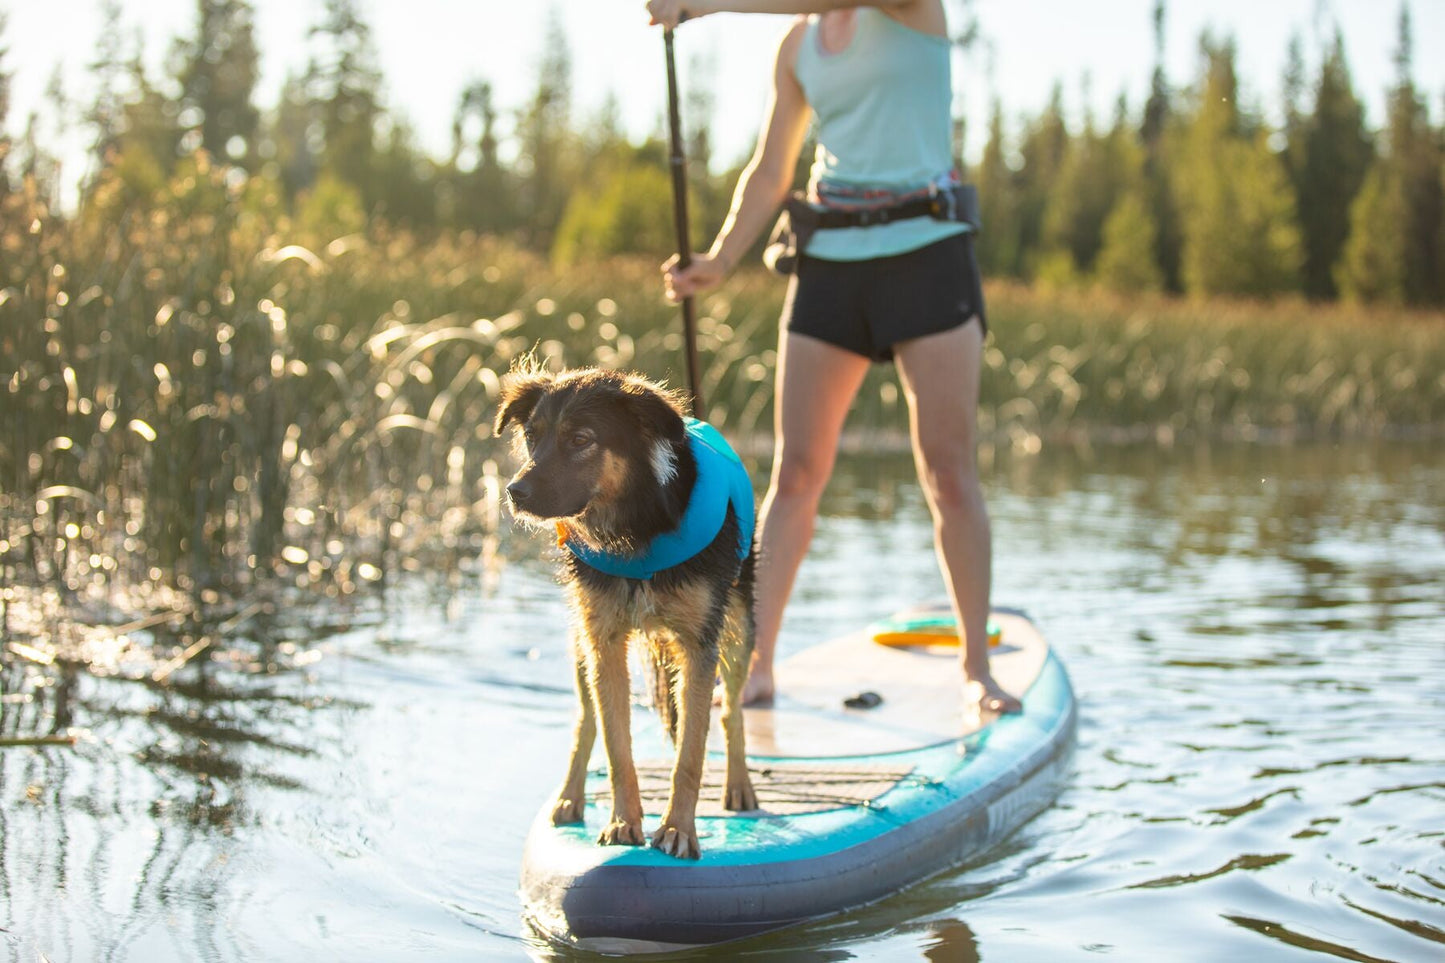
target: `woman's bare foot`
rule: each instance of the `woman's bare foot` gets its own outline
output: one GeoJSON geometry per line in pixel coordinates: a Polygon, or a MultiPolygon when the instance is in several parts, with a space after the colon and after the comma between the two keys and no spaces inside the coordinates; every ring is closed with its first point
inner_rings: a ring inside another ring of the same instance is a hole
{"type": "MultiPolygon", "coordinates": [[[[774,698],[774,682],[771,666],[763,666],[755,660],[752,665],[740,695],[740,704],[744,707],[754,706],[761,707],[771,706],[774,698]]],[[[722,686],[720,685],[714,690],[713,705],[721,705],[724,697],[722,686]]]]}
{"type": "Polygon", "coordinates": [[[1021,701],[1001,688],[991,675],[985,674],[980,678],[970,679],[965,685],[965,697],[970,703],[975,704],[980,711],[998,714],[1017,714],[1023,711],[1021,701]]]}
{"type": "Polygon", "coordinates": [[[764,668],[754,664],[744,685],[741,695],[741,705],[746,706],[770,706],[773,702],[775,691],[771,666],[764,668]]]}

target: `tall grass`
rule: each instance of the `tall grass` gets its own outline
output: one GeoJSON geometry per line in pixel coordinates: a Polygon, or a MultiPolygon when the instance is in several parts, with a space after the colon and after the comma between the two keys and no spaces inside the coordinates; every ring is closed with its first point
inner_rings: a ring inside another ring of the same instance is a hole
{"type": "MultiPolygon", "coordinates": [[[[682,345],[675,310],[662,302],[655,260],[623,260],[560,271],[504,240],[461,234],[425,239],[380,227],[341,237],[292,223],[274,202],[196,161],[158,199],[137,205],[104,190],[74,219],[53,217],[25,191],[4,198],[0,250],[0,579],[53,588],[58,603],[119,606],[196,612],[274,585],[298,585],[339,598],[402,567],[447,566],[495,551],[501,480],[509,470],[505,445],[489,431],[500,375],[529,352],[555,366],[593,364],[632,368],[679,383],[682,345]]],[[[1377,434],[1445,426],[1445,325],[1441,318],[1289,303],[1133,301],[1099,295],[1044,294],[1005,284],[988,289],[992,336],[986,352],[981,420],[985,436],[1028,450],[1054,438],[1087,433],[1156,438],[1281,433],[1377,434]]],[[[777,318],[784,285],[750,269],[698,302],[709,416],[737,440],[765,435],[770,427],[777,318]]],[[[906,420],[891,370],[877,368],[861,391],[851,424],[862,432],[899,434],[906,420]]]]}
{"type": "Polygon", "coordinates": [[[1047,437],[1077,433],[1081,427],[1127,436],[1277,438],[1438,434],[1445,426],[1445,315],[1288,300],[1280,301],[1139,299],[1099,293],[1042,293],[1011,285],[996,285],[988,293],[995,337],[986,357],[985,394],[994,401],[994,429],[1022,424],[1047,437]]]}

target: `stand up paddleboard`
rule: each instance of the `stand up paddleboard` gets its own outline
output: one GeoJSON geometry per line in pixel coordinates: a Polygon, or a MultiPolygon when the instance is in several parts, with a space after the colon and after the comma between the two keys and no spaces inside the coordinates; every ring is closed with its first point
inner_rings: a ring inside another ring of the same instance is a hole
{"type": "MultiPolygon", "coordinates": [[[[702,854],[700,861],[679,860],[647,847],[601,846],[595,842],[611,812],[605,768],[589,776],[585,823],[558,827],[550,823],[551,801],[542,806],[526,843],[520,882],[525,915],[538,932],[550,939],[599,952],[658,952],[740,938],[865,905],[986,852],[1047,806],[1062,784],[1074,738],[1076,706],[1066,673],[1031,621],[1019,612],[996,611],[991,667],[998,682],[1023,701],[1024,713],[996,718],[964,716],[956,635],[946,608],[907,611],[862,632],[804,650],[775,667],[779,694],[775,707],[745,710],[749,766],[761,808],[745,813],[726,813],[720,805],[723,758],[716,724],[697,818],[702,854]]],[[[647,713],[640,712],[634,746],[638,766],[645,811],[644,836],[655,829],[667,798],[672,757],[647,713]]]]}

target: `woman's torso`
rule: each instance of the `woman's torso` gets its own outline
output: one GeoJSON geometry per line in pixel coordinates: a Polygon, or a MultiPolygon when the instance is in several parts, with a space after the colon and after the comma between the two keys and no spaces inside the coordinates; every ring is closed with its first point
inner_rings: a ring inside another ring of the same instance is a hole
{"type": "MultiPolygon", "coordinates": [[[[851,39],[835,53],[825,49],[822,17],[810,17],[797,52],[793,70],[817,119],[818,146],[810,177],[809,195],[832,206],[878,205],[879,198],[926,190],[929,184],[949,175],[954,166],[951,139],[951,46],[947,38],[911,29],[872,7],[857,8],[851,39]]],[[[904,253],[966,230],[961,224],[917,218],[879,226],[818,231],[809,246],[808,255],[833,260],[858,260],[904,253]]]]}

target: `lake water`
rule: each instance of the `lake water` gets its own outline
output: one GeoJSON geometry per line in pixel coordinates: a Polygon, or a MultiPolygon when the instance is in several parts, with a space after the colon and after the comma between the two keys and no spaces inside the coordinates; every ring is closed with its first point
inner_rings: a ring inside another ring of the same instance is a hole
{"type": "MultiPolygon", "coordinates": [[[[698,958],[804,960],[1445,959],[1445,449],[1419,443],[1350,446],[1050,449],[1035,457],[999,457],[985,476],[996,540],[995,601],[1027,609],[1061,652],[1081,701],[1075,772],[1056,804],[982,861],[845,916],[763,937],[698,958]]],[[[85,731],[75,747],[0,748],[0,957],[27,961],[572,959],[533,941],[522,925],[515,883],[524,837],[535,811],[559,781],[574,708],[564,647],[564,607],[538,543],[508,534],[498,563],[400,583],[384,598],[346,608],[299,608],[218,646],[162,684],[7,662],[0,734],[34,731],[58,721],[85,731]]],[[[781,642],[784,654],[939,593],[926,512],[906,459],[878,457],[840,464],[781,642]]]]}

